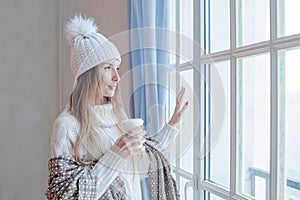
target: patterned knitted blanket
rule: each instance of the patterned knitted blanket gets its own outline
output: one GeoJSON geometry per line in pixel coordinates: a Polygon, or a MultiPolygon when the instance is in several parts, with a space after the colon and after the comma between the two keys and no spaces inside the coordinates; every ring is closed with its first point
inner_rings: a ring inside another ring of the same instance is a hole
{"type": "MultiPolygon", "coordinates": [[[[48,200],[68,200],[72,199],[85,200],[94,200],[96,197],[96,184],[95,175],[92,169],[93,165],[84,166],[79,164],[70,156],[58,156],[60,157],[51,158],[48,162],[49,177],[48,178],[48,187],[45,194],[48,200]]],[[[147,141],[145,142],[146,152],[149,156],[150,162],[148,177],[149,198],[152,200],[179,200],[179,194],[176,188],[176,184],[170,172],[170,165],[168,161],[159,150],[158,141],[152,138],[147,138],[147,141]]],[[[100,200],[127,200],[124,182],[121,177],[117,177],[112,183],[101,197],[100,200]]]]}

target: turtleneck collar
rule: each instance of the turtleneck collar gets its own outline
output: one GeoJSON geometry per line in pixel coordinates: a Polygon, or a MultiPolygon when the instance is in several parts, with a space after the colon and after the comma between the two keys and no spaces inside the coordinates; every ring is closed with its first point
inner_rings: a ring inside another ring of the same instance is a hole
{"type": "Polygon", "coordinates": [[[94,111],[95,117],[96,118],[94,123],[100,126],[106,127],[110,127],[115,125],[119,122],[118,121],[113,111],[113,109],[112,104],[104,104],[102,105],[95,105],[91,106],[92,111],[94,111]]]}

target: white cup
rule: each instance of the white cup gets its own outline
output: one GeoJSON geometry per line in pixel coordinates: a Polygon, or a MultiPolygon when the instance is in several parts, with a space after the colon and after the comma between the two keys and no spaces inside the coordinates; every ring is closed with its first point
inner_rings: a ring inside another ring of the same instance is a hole
{"type": "Polygon", "coordinates": [[[144,122],[142,118],[131,118],[133,119],[129,119],[121,121],[120,126],[120,128],[124,133],[128,133],[129,132],[136,127],[138,127],[142,125],[143,125],[144,122]]]}

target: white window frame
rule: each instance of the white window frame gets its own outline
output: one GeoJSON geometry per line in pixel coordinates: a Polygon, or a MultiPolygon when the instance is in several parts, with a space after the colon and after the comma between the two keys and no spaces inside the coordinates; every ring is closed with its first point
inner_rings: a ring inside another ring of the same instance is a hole
{"type": "MultiPolygon", "coordinates": [[[[194,173],[191,174],[179,168],[173,168],[177,178],[177,182],[179,182],[178,176],[188,179],[192,182],[187,183],[185,187],[193,186],[193,193],[194,199],[204,199],[204,190],[225,199],[246,200],[251,198],[238,194],[236,189],[238,180],[237,175],[237,162],[238,158],[237,149],[237,105],[237,59],[244,57],[266,53],[270,53],[270,106],[270,177],[270,181],[269,185],[270,189],[269,199],[283,199],[285,182],[285,177],[279,171],[280,163],[284,161],[280,154],[284,147],[281,143],[279,134],[283,133],[283,127],[280,127],[279,114],[279,106],[280,102],[279,89],[279,70],[277,54],[279,50],[296,47],[300,47],[300,34],[290,35],[292,36],[277,37],[277,24],[278,0],[270,0],[270,40],[239,47],[237,47],[236,34],[237,36],[236,19],[237,15],[236,10],[236,4],[238,0],[230,0],[230,49],[218,52],[201,55],[201,50],[198,45],[194,45],[194,55],[193,66],[201,66],[197,69],[201,74],[205,74],[204,65],[212,64],[212,60],[215,62],[230,60],[230,133],[230,186],[229,190],[221,187],[218,185],[204,179],[204,166],[202,161],[196,156],[205,132],[205,115],[202,111],[204,110],[205,95],[204,97],[205,90],[203,82],[198,73],[194,73],[194,88],[199,88],[199,90],[195,90],[195,95],[200,101],[200,106],[199,110],[200,116],[200,128],[193,131],[196,133],[194,145],[194,173]]],[[[194,0],[194,42],[200,44],[201,48],[205,43],[204,35],[205,27],[205,19],[204,4],[205,0],[194,0]]],[[[193,68],[192,64],[184,63],[186,64],[177,65],[176,68],[179,80],[179,73],[193,68]]],[[[177,14],[177,30],[179,30],[179,17],[177,14]]],[[[178,158],[176,165],[179,166],[180,161],[178,158]]],[[[175,13],[179,13],[178,5],[175,13]]],[[[194,124],[198,123],[194,116],[194,124]]],[[[177,42],[177,49],[179,49],[179,42],[177,42]]],[[[178,59],[175,63],[179,63],[178,59]]],[[[178,80],[177,85],[179,88],[178,80]]]]}

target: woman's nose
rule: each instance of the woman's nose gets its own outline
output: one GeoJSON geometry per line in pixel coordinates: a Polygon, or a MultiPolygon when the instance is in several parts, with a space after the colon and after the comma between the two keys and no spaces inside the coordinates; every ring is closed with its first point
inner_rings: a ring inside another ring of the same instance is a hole
{"type": "Polygon", "coordinates": [[[114,68],[113,73],[113,81],[118,82],[119,82],[120,78],[120,77],[118,73],[117,69],[114,68]]]}

